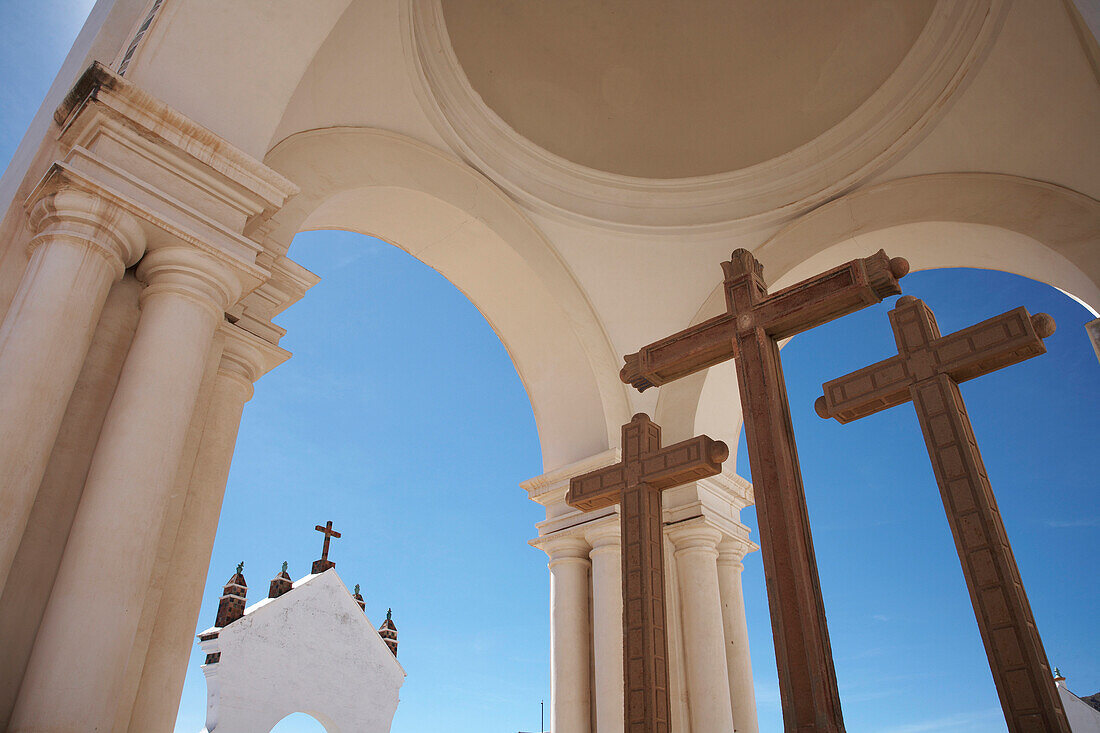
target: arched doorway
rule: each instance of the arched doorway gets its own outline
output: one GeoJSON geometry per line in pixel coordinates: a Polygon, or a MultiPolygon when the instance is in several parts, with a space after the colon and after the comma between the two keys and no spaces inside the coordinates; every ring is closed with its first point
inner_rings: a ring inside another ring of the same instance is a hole
{"type": "Polygon", "coordinates": [[[287,716],[281,720],[271,729],[271,733],[333,733],[315,718],[305,713],[297,712],[287,716]]]}

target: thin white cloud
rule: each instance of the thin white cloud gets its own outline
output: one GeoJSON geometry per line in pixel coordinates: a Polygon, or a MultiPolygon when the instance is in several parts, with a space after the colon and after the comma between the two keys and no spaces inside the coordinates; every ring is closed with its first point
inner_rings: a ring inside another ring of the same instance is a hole
{"type": "Polygon", "coordinates": [[[1084,518],[1072,520],[1048,520],[1045,522],[1046,526],[1053,528],[1088,527],[1100,527],[1100,518],[1092,517],[1094,518],[1084,518]]]}
{"type": "Polygon", "coordinates": [[[973,731],[975,725],[983,721],[991,720],[1003,715],[999,708],[992,708],[982,711],[974,711],[909,723],[882,729],[879,733],[935,733],[939,732],[950,733],[961,730],[973,731]]]}

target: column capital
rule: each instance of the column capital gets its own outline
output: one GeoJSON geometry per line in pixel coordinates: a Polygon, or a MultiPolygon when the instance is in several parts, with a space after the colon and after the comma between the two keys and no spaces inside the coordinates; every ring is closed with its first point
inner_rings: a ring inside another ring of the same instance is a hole
{"type": "Polygon", "coordinates": [[[63,188],[58,190],[42,194],[28,202],[28,218],[31,229],[35,234],[28,244],[31,250],[47,242],[59,241],[87,248],[106,258],[113,268],[115,279],[120,279],[124,271],[140,259],[146,248],[146,237],[139,221],[116,204],[98,195],[76,188],[63,188]]]}
{"type": "Polygon", "coordinates": [[[221,328],[225,340],[218,370],[219,375],[238,381],[251,392],[253,383],[270,370],[287,360],[291,353],[263,339],[232,323],[224,322],[221,328]]]}
{"type": "Polygon", "coordinates": [[[220,320],[228,307],[240,298],[242,290],[241,280],[230,264],[196,248],[184,246],[171,246],[152,250],[143,257],[138,266],[137,278],[147,284],[140,297],[143,304],[150,298],[163,294],[172,293],[188,298],[210,310],[220,320]]]}
{"type": "Polygon", "coordinates": [[[594,556],[599,553],[605,552],[619,554],[621,541],[621,528],[618,514],[614,514],[609,517],[594,523],[585,531],[584,538],[591,548],[590,554],[594,556]]]}
{"type": "Polygon", "coordinates": [[[590,546],[583,536],[570,534],[558,537],[552,536],[535,540],[531,543],[545,552],[551,560],[549,564],[552,569],[558,563],[581,562],[588,562],[590,546]]]}
{"type": "Polygon", "coordinates": [[[672,526],[667,528],[667,535],[674,545],[677,555],[690,551],[709,551],[717,554],[719,544],[723,536],[719,530],[709,525],[705,521],[695,520],[672,526]]]}
{"type": "Polygon", "coordinates": [[[734,538],[726,537],[718,544],[718,563],[721,565],[730,565],[739,571],[743,570],[743,559],[745,555],[759,548],[755,543],[743,538],[734,538]]]}

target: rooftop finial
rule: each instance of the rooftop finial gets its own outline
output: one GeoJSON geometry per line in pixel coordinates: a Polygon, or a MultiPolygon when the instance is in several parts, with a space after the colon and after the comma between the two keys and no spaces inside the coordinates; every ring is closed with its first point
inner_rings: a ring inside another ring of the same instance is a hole
{"type": "Polygon", "coordinates": [[[243,573],[244,563],[242,560],[241,562],[239,562],[237,566],[236,571],[237,574],[241,574],[243,573]]]}
{"type": "Polygon", "coordinates": [[[288,562],[283,560],[281,568],[282,573],[283,572],[287,572],[288,566],[288,562]]]}
{"type": "Polygon", "coordinates": [[[360,584],[355,584],[353,594],[359,594],[360,592],[360,584]]]}
{"type": "Polygon", "coordinates": [[[392,620],[392,608],[388,608],[387,613],[386,619],[388,620],[392,620]]]}
{"type": "Polygon", "coordinates": [[[1061,679],[1062,677],[1059,667],[1055,667],[1054,670],[1054,678],[1057,679],[1061,679]]]}

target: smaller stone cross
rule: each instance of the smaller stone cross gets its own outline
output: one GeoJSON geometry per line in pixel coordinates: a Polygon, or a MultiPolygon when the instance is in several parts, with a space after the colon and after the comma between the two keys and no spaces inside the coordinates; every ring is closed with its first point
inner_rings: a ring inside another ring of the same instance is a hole
{"type": "Polygon", "coordinates": [[[727,445],[703,435],[661,448],[661,428],[645,414],[640,412],[622,427],[622,459],[619,463],[572,478],[565,501],[571,506],[586,511],[620,504],[624,655],[624,714],[626,729],[634,733],[667,733],[671,728],[664,582],[662,491],[717,474],[729,453],[727,445]]]}
{"type": "Polygon", "coordinates": [[[315,530],[321,532],[325,535],[322,554],[320,559],[315,561],[312,566],[312,573],[317,574],[335,566],[334,562],[328,560],[328,556],[330,545],[330,538],[341,538],[341,533],[332,529],[333,522],[330,519],[325,526],[316,525],[315,530]]]}
{"type": "Polygon", "coordinates": [[[1068,722],[1052,679],[1048,662],[959,388],[958,384],[1046,352],[1043,340],[1055,331],[1054,320],[1047,314],[1030,315],[1021,307],[952,334],[941,336],[932,311],[918,298],[903,295],[889,314],[899,354],[823,385],[824,395],[814,403],[818,415],[846,423],[911,400],[914,404],[941,495],[1008,728],[1013,733],[1069,733],[1068,722]]]}

